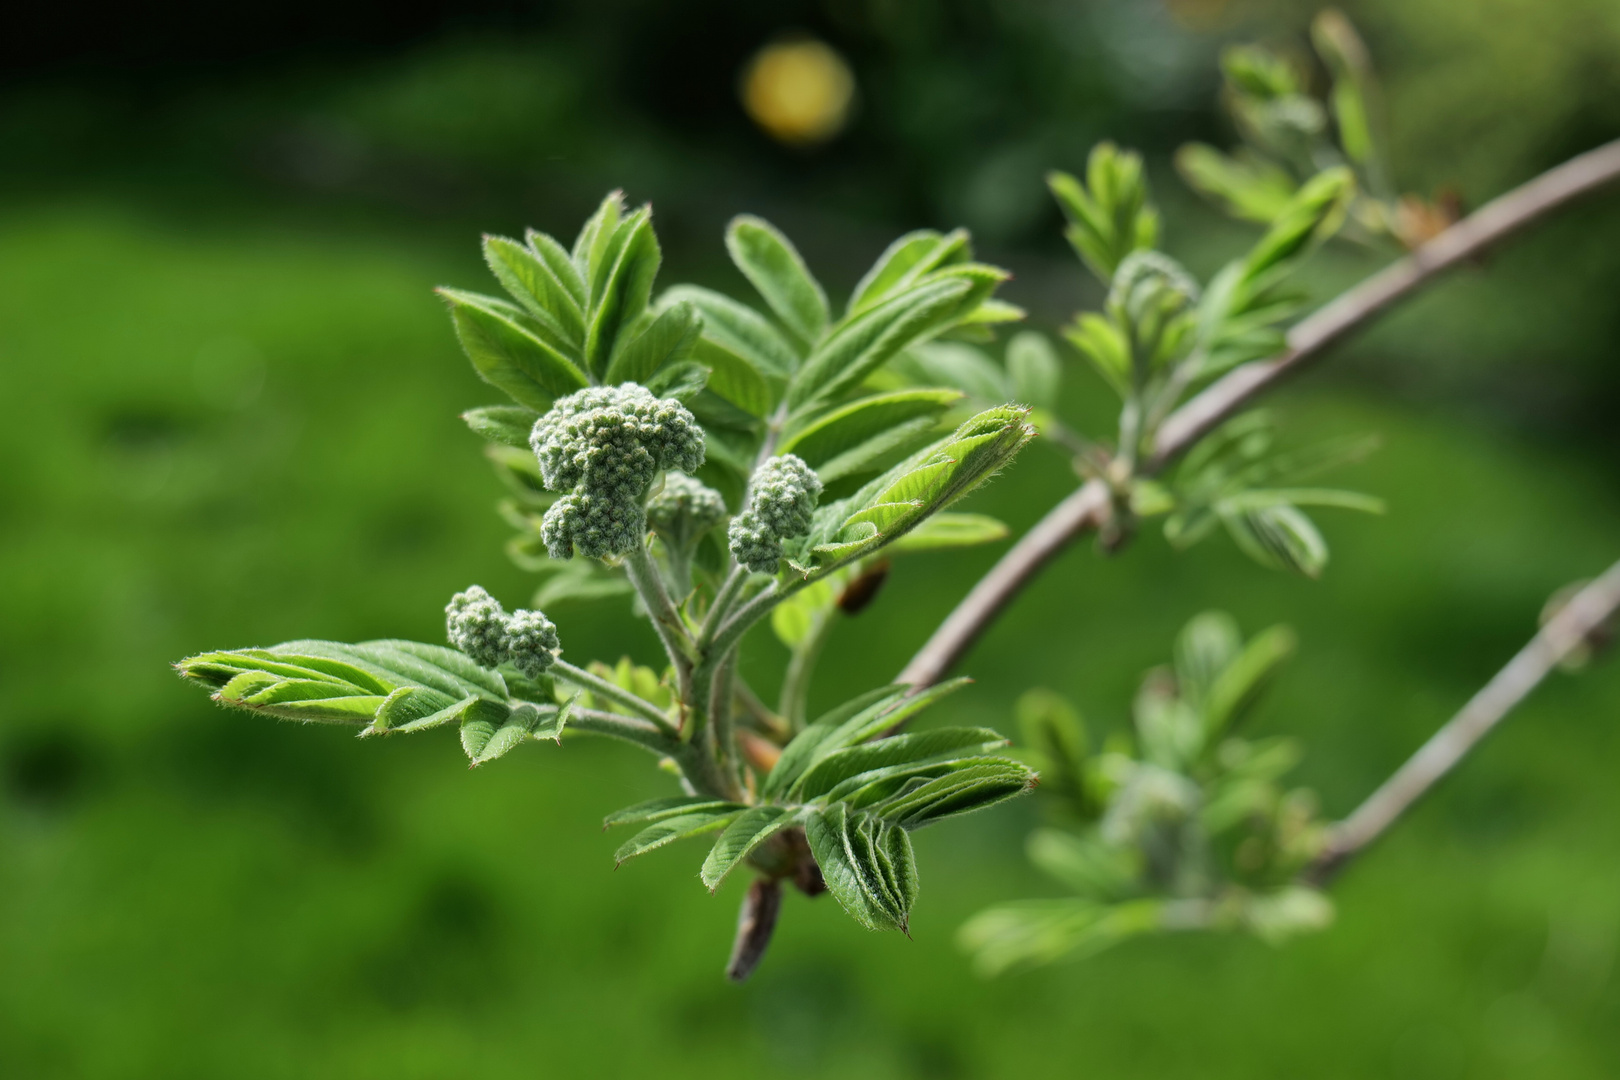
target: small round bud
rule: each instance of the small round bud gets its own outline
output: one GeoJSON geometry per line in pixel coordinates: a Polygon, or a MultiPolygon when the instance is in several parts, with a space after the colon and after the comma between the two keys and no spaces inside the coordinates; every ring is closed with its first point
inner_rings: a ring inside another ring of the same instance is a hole
{"type": "Polygon", "coordinates": [[[560,649],[560,641],[555,625],[540,611],[521,609],[507,617],[503,642],[504,659],[530,678],[537,678],[545,673],[553,664],[560,649]]]}
{"type": "Polygon", "coordinates": [[[689,411],[675,399],[661,399],[635,383],[588,388],[562,398],[536,422],[530,438],[547,489],[571,493],[548,510],[541,533],[553,558],[569,558],[576,552],[597,558],[627,553],[643,540],[646,529],[644,499],[655,478],[665,469],[696,470],[705,458],[704,434],[689,411]]]}
{"type": "Polygon", "coordinates": [[[690,477],[678,472],[667,472],[665,476],[663,488],[648,500],[646,510],[648,525],[674,547],[684,551],[699,537],[723,519],[726,513],[724,500],[719,493],[690,477]]]}
{"type": "Polygon", "coordinates": [[[481,587],[474,585],[454,595],[446,608],[447,636],[450,644],[483,667],[496,667],[503,658],[507,616],[502,606],[481,587]]]}
{"type": "Polygon", "coordinates": [[[729,546],[734,559],[754,572],[773,573],[782,555],[782,541],[807,534],[822,486],[819,476],[802,460],[791,453],[769,459],[754,472],[748,507],[733,519],[728,532],[729,546]]]}

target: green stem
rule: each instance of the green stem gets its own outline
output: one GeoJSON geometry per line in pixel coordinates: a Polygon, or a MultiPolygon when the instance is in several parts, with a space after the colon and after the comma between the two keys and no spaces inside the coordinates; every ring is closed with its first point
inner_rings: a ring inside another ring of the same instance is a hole
{"type": "Polygon", "coordinates": [[[741,775],[735,742],[732,705],[733,693],[733,679],[737,661],[736,651],[732,649],[717,666],[709,696],[709,716],[716,761],[731,787],[738,792],[742,792],[741,775]]]}
{"type": "Polygon", "coordinates": [[[676,734],[675,729],[661,710],[652,703],[608,680],[559,659],[555,661],[553,669],[559,677],[595,694],[631,709],[654,725],[661,731],[671,736],[676,734]]]}
{"type": "Polygon", "coordinates": [[[698,648],[705,648],[721,626],[726,616],[749,577],[749,572],[746,567],[735,565],[730,572],[718,591],[698,635],[698,648]]]}
{"type": "Polygon", "coordinates": [[[630,742],[661,756],[675,755],[681,750],[680,745],[673,737],[650,725],[636,719],[596,710],[575,707],[570,713],[568,728],[592,732],[630,742]]]}
{"type": "Polygon", "coordinates": [[[798,580],[785,588],[780,587],[779,582],[773,580],[766,588],[739,608],[735,612],[715,634],[705,650],[705,664],[713,663],[707,658],[724,656],[754,624],[766,615],[779,603],[803,587],[807,582],[798,580]]]}
{"type": "Polygon", "coordinates": [[[693,653],[690,640],[665,588],[661,575],[649,556],[646,546],[643,542],[625,557],[624,564],[628,577],[640,595],[648,611],[651,622],[665,649],[676,672],[679,695],[683,703],[692,703],[691,684],[693,653]]]}

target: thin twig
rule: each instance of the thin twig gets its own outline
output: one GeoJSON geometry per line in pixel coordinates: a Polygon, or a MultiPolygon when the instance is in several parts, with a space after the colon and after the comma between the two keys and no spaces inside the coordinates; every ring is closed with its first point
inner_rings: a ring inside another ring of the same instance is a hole
{"type": "Polygon", "coordinates": [[[1565,658],[1581,646],[1620,609],[1620,565],[1619,561],[1596,580],[1587,585],[1554,614],[1528,644],[1394,774],[1333,830],[1327,848],[1308,871],[1307,878],[1316,885],[1325,884],[1353,857],[1368,846],[1457,765],[1487,735],[1565,658]]]}
{"type": "Polygon", "coordinates": [[[1221,422],[1241,409],[1250,399],[1302,367],[1376,315],[1444,271],[1467,260],[1574,199],[1620,179],[1620,139],[1569,160],[1496,199],[1296,324],[1288,334],[1289,351],[1275,358],[1238,367],[1205,389],[1168,417],[1159,430],[1149,471],[1157,471],[1221,422]]]}
{"type": "Polygon", "coordinates": [[[568,727],[616,738],[633,743],[656,754],[669,755],[680,750],[680,743],[652,725],[641,720],[593,709],[575,707],[570,714],[568,727]]]}
{"type": "MultiPolygon", "coordinates": [[[[1451,266],[1468,259],[1574,199],[1620,179],[1620,139],[1560,165],[1495,200],[1297,324],[1289,334],[1289,352],[1278,358],[1237,367],[1168,416],[1157,432],[1154,453],[1145,464],[1147,473],[1159,472],[1214,427],[1286,375],[1298,369],[1377,314],[1451,266]]],[[[1021,588],[1067,543],[1107,520],[1107,489],[1091,480],[1053,509],[1033,530],[1009,550],[963,600],[896,679],[918,690],[942,678],[1021,588]]]]}
{"type": "Polygon", "coordinates": [[[1109,512],[1110,498],[1106,484],[1093,479],[1063,500],[1024,535],[970,591],[894,681],[910,684],[915,692],[939,681],[962,656],[1019,590],[1053,557],[1077,536],[1099,525],[1109,512]]]}
{"type": "Polygon", "coordinates": [[[666,716],[654,704],[627,690],[595,674],[558,659],[553,664],[557,677],[635,711],[638,715],[647,719],[663,733],[673,736],[677,733],[666,716]]]}

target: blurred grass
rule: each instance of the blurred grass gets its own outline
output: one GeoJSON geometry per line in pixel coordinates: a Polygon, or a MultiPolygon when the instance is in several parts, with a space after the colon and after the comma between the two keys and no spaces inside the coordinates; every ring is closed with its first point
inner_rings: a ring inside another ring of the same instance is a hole
{"type": "MultiPolygon", "coordinates": [[[[14,208],[0,224],[0,554],[0,1074],[20,1077],[863,1076],[1613,1076],[1620,1067],[1620,988],[1614,979],[1619,681],[1611,668],[1549,685],[1443,791],[1343,880],[1339,926],[1280,952],[1244,939],[1203,938],[1136,944],[1089,963],[981,984],[950,945],[954,925],[984,902],[1050,891],[1019,855],[1036,808],[1020,804],[918,839],[926,888],[911,940],[861,932],[828,901],[791,900],[771,958],[743,989],[721,980],[738,889],[710,898],[695,880],[696,847],[613,869],[601,814],[669,787],[634,751],[581,739],[468,772],[452,736],[358,744],[343,730],[287,726],[218,711],[165,667],[189,652],[302,637],[438,636],[444,596],[474,580],[519,603],[531,586],[501,555],[496,485],[455,413],[493,399],[460,358],[430,285],[482,281],[473,249],[376,231],[177,224],[105,203],[64,202],[14,208]]],[[[979,680],[937,716],[1002,725],[1014,695],[1042,681],[1080,700],[1095,726],[1119,724],[1136,681],[1190,614],[1212,605],[1234,610],[1248,631],[1281,619],[1299,627],[1304,647],[1258,722],[1306,738],[1305,778],[1342,814],[1523,642],[1549,592],[1615,558],[1620,509],[1611,478],[1561,449],[1471,420],[1303,386],[1286,413],[1302,433],[1381,431],[1387,448],[1343,480],[1389,499],[1388,518],[1326,520],[1335,560],[1320,584],[1256,570],[1221,540],[1176,557],[1151,530],[1119,560],[1070,551],[986,639],[967,665],[979,680]]],[[[889,678],[995,551],[904,560],[878,603],[830,646],[815,700],[824,705],[889,678]]],[[[1073,482],[1058,457],[1039,445],[974,504],[1023,529],[1073,482]]],[[[573,659],[654,656],[648,633],[613,604],[554,611],[573,659]]],[[[751,675],[772,685],[779,654],[760,638],[751,675]]]]}

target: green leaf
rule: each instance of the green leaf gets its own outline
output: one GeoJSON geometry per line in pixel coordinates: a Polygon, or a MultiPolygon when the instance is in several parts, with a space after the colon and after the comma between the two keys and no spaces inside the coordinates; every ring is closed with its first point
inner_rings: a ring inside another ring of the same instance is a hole
{"type": "Polygon", "coordinates": [[[848,747],[825,755],[803,773],[788,792],[788,797],[798,801],[810,801],[825,795],[845,781],[858,776],[888,770],[896,766],[940,763],[983,755],[994,749],[1007,745],[1007,740],[995,731],[983,728],[943,728],[921,733],[910,733],[848,747]]]}
{"type": "Polygon", "coordinates": [[[1039,783],[1036,774],[1026,766],[1010,759],[985,758],[980,763],[956,770],[927,782],[901,795],[874,805],[869,809],[888,820],[912,830],[945,818],[984,809],[1025,793],[1039,783]]]}
{"type": "Polygon", "coordinates": [[[1033,753],[1044,784],[1052,793],[1069,800],[1072,809],[1087,817],[1095,811],[1086,791],[1085,776],[1089,745],[1084,723],[1079,713],[1067,699],[1050,690],[1034,689],[1021,696],[1015,710],[1024,742],[1033,753]]]}
{"type": "Polygon", "coordinates": [[[675,398],[690,406],[698,395],[703,393],[711,374],[710,369],[695,362],[687,361],[666,366],[650,377],[645,385],[647,389],[660,397],[675,398]]]}
{"type": "Polygon", "coordinates": [[[1211,742],[1232,727],[1253,704],[1282,663],[1292,655],[1297,644],[1294,632],[1288,626],[1278,625],[1256,635],[1218,675],[1210,685],[1203,707],[1205,729],[1211,742]]]}
{"type": "Polygon", "coordinates": [[[1310,488],[1288,489],[1257,489],[1240,492],[1222,499],[1220,504],[1223,511],[1228,512],[1283,505],[1332,507],[1374,514],[1384,514],[1387,505],[1379,498],[1361,493],[1332,489],[1310,488]]]}
{"type": "Polygon", "coordinates": [[[723,828],[738,816],[739,811],[700,811],[662,819],[639,832],[615,851],[614,858],[617,866],[629,859],[682,839],[696,836],[723,828]]]}
{"type": "Polygon", "coordinates": [[[958,229],[944,235],[931,230],[920,230],[906,234],[895,241],[885,250],[856,286],[847,305],[845,319],[852,317],[916,283],[919,278],[942,266],[970,260],[972,254],[967,231],[958,229]]]}
{"type": "Polygon", "coordinates": [[[568,294],[577,309],[583,313],[588,303],[589,297],[585,281],[567,249],[550,236],[533,229],[527,229],[525,239],[530,249],[568,294]]]}
{"type": "Polygon", "coordinates": [[[854,828],[843,805],[836,803],[821,811],[807,814],[805,820],[806,835],[829,892],[855,920],[868,929],[904,929],[904,914],[885,902],[881,890],[882,870],[856,853],[852,835],[854,828]]]}
{"type": "Polygon", "coordinates": [[[1094,312],[1081,312],[1071,325],[1064,330],[1064,335],[1093,365],[1114,390],[1124,398],[1131,392],[1132,350],[1124,331],[1107,316],[1094,312]]]}
{"type": "Polygon", "coordinates": [[[1001,404],[1013,397],[1013,385],[1004,368],[979,348],[955,342],[931,342],[908,351],[894,363],[894,367],[904,372],[913,383],[926,386],[949,386],[964,392],[981,404],[1001,404]]]}
{"type": "Polygon", "coordinates": [[[711,812],[741,812],[747,808],[740,804],[698,796],[678,796],[647,801],[611,813],[603,820],[604,829],[618,825],[651,823],[689,814],[711,812]]]}
{"type": "Polygon", "coordinates": [[[529,445],[529,437],[534,424],[541,414],[533,409],[517,406],[487,406],[468,410],[460,415],[473,432],[486,439],[509,446],[526,449],[529,445]]]}
{"type": "Polygon", "coordinates": [[[816,466],[816,472],[824,483],[823,500],[840,499],[851,494],[886,470],[930,443],[938,437],[940,426],[937,417],[921,416],[898,424],[873,436],[865,441],[828,459],[816,466]]]}
{"type": "Polygon", "coordinates": [[[550,343],[575,363],[580,360],[584,334],[584,318],[577,296],[558,276],[554,269],[533,249],[510,239],[493,236],[484,236],[483,247],[486,263],[506,291],[526,309],[543,330],[550,343]]]}
{"type": "MultiPolygon", "coordinates": [[[[351,645],[322,641],[293,641],[269,648],[204,653],[175,665],[183,677],[215,689],[215,700],[226,705],[296,720],[373,725],[381,713],[384,724],[377,731],[433,726],[419,721],[445,711],[470,708],[473,698],[506,709],[507,689],[499,673],[479,667],[456,650],[404,641],[384,640],[351,645]]],[[[462,714],[449,711],[439,723],[458,718],[462,714]]]]}
{"type": "Polygon", "coordinates": [[[1141,856],[1139,850],[1107,844],[1094,835],[1080,836],[1053,828],[1040,828],[1029,836],[1026,847],[1029,860],[1045,873],[1087,898],[1104,901],[1117,899],[1131,891],[1140,873],[1141,856]]]}
{"type": "Polygon", "coordinates": [[[570,256],[584,289],[584,298],[581,304],[583,310],[592,306],[593,289],[591,284],[597,277],[598,268],[602,262],[602,257],[618,230],[624,206],[623,191],[615,190],[607,195],[591,218],[586,221],[577,237],[570,256]]]}
{"type": "Polygon", "coordinates": [[[558,350],[548,345],[523,325],[524,317],[518,308],[497,299],[440,287],[437,292],[449,302],[458,339],[481,378],[510,395],[517,403],[542,412],[549,409],[553,400],[588,385],[584,374],[558,350]]]}
{"type": "Polygon", "coordinates": [[[780,445],[779,452],[796,454],[808,464],[815,467],[909,420],[936,417],[965,396],[961,392],[947,389],[917,389],[874,395],[832,409],[793,428],[780,445]]]}
{"type": "Polygon", "coordinates": [[[1144,899],[1109,905],[1081,899],[1029,901],[997,906],[978,913],[959,929],[958,945],[974,954],[974,967],[982,976],[994,976],[1013,969],[1037,966],[1061,959],[1078,959],[1095,954],[1136,935],[1161,930],[1165,901],[1144,899]]]}
{"type": "Polygon", "coordinates": [[[804,573],[825,572],[869,554],[906,534],[928,517],[940,511],[1007,464],[1034,434],[1022,408],[1004,407],[985,411],[965,422],[950,435],[891,469],[849,498],[817,509],[809,535],[786,546],[790,563],[804,573]]]}
{"type": "Polygon", "coordinates": [[[889,550],[896,554],[949,549],[972,546],[1000,541],[1010,535],[1010,530],[1003,522],[987,515],[967,513],[941,512],[930,517],[891,545],[889,550]]]}
{"type": "Polygon", "coordinates": [[[702,323],[695,307],[689,304],[675,304],[663,310],[632,340],[615,355],[608,367],[604,382],[610,386],[630,382],[644,385],[653,374],[665,366],[679,363],[689,357],[698,338],[702,323]]]}
{"type": "MultiPolygon", "coordinates": [[[[767,798],[775,796],[793,782],[813,761],[816,750],[821,744],[853,723],[862,722],[875,716],[906,693],[907,687],[901,684],[877,688],[846,702],[813,721],[787,745],[761,787],[761,794],[767,798]]],[[[841,743],[828,749],[837,749],[846,744],[841,743]]]]}
{"type": "Polygon", "coordinates": [[[1244,260],[1244,276],[1251,282],[1267,272],[1290,266],[1299,260],[1313,247],[1334,234],[1342,223],[1355,192],[1355,177],[1348,168],[1339,167],[1321,171],[1304,184],[1244,260]]]}
{"type": "Polygon", "coordinates": [[[1189,143],[1182,146],[1175,154],[1174,163],[1177,170],[1191,188],[1220,205],[1233,216],[1266,224],[1275,221],[1287,207],[1297,190],[1297,185],[1287,171],[1251,153],[1241,152],[1235,156],[1229,156],[1210,146],[1199,143],[1189,143]]]}
{"type": "Polygon", "coordinates": [[[1050,410],[1056,406],[1061,376],[1061,365],[1055,351],[1046,337],[1038,332],[1026,331],[1014,336],[1008,343],[1006,351],[1006,363],[1015,401],[1050,410]]]}
{"type": "Polygon", "coordinates": [[[770,381],[747,359],[705,338],[696,343],[693,353],[695,361],[711,370],[706,387],[720,397],[754,418],[763,418],[769,415],[775,407],[777,396],[770,381]]]}
{"type": "Polygon", "coordinates": [[[607,371],[610,361],[647,306],[653,281],[659,268],[661,253],[652,227],[650,209],[643,207],[620,223],[612,240],[602,251],[602,263],[594,268],[591,280],[591,306],[584,346],[586,369],[599,376],[607,371]]]}
{"type": "Polygon", "coordinates": [[[768,377],[784,379],[798,366],[800,355],[768,319],[750,307],[712,290],[690,285],[677,285],[666,290],[659,299],[660,306],[683,302],[693,304],[703,316],[703,338],[742,358],[768,377]]]}
{"type": "Polygon", "coordinates": [[[763,842],[782,830],[796,823],[798,819],[794,812],[779,806],[757,806],[748,810],[731,822],[715,843],[701,869],[700,876],[705,886],[714,891],[734,867],[763,842]]]}
{"type": "Polygon", "coordinates": [[[827,299],[821,286],[810,273],[799,253],[781,232],[763,219],[741,214],[732,220],[726,232],[726,245],[733,262],[782,321],[790,333],[807,345],[816,343],[825,328],[829,317],[827,299]]]}
{"type": "Polygon", "coordinates": [[[1086,184],[1066,173],[1054,172],[1048,175],[1048,186],[1070,223],[1065,235],[1082,260],[1104,284],[1108,284],[1120,262],[1134,250],[1154,247],[1158,231],[1158,215],[1150,204],[1140,154],[1120,150],[1109,141],[1097,144],[1089,156],[1086,184]]]}
{"type": "Polygon", "coordinates": [[[1292,505],[1276,505],[1222,515],[1222,520],[1240,549],[1261,564],[1276,569],[1291,571],[1312,578],[1319,577],[1328,560],[1327,546],[1320,533],[1308,517],[1292,505]]]}
{"type": "Polygon", "coordinates": [[[1003,270],[978,264],[964,264],[937,271],[911,287],[840,325],[812,352],[790,385],[787,401],[796,410],[851,390],[899,352],[942,331],[979,305],[1007,275],[1003,270]]]}
{"type": "Polygon", "coordinates": [[[1219,677],[1241,653],[1243,646],[1242,636],[1235,619],[1225,612],[1209,611],[1197,615],[1187,623],[1178,636],[1174,649],[1174,664],[1180,695],[1196,708],[1202,708],[1206,695],[1219,677]]]}
{"type": "Polygon", "coordinates": [[[521,743],[533,738],[548,738],[559,741],[573,703],[571,699],[562,706],[538,706],[525,702],[510,710],[489,702],[483,702],[482,707],[469,711],[461,720],[461,742],[473,768],[502,756],[521,743]]]}

